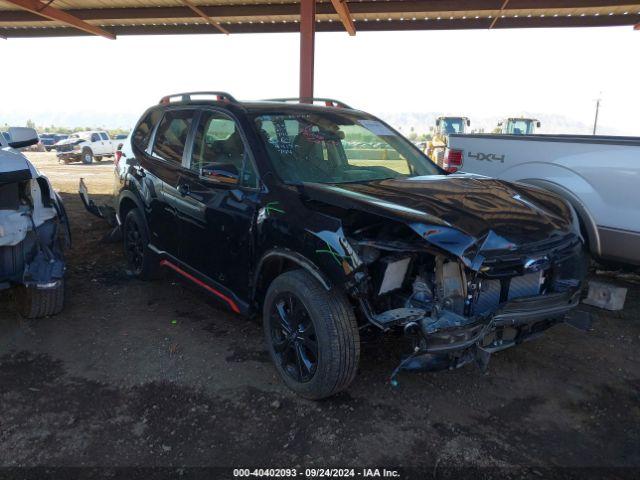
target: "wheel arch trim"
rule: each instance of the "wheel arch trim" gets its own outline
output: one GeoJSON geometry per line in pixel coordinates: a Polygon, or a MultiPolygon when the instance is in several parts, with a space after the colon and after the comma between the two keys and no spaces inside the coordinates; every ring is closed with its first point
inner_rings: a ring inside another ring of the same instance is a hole
{"type": "Polygon", "coordinates": [[[260,257],[254,276],[252,296],[255,299],[257,292],[258,281],[266,263],[271,260],[278,259],[283,259],[295,263],[313,276],[327,291],[331,290],[332,286],[331,282],[313,262],[304,256],[296,252],[287,249],[277,248],[268,251],[260,257]]]}
{"type": "Polygon", "coordinates": [[[146,224],[146,218],[144,204],[136,194],[129,190],[122,190],[119,195],[118,198],[116,217],[120,225],[124,222],[124,218],[119,217],[122,210],[122,205],[125,200],[132,201],[140,211],[142,214],[144,220],[146,224]]]}

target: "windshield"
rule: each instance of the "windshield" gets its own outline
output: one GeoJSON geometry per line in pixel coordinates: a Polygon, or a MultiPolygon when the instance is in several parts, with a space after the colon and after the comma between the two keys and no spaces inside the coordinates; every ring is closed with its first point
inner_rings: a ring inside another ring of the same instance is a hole
{"type": "Polygon", "coordinates": [[[273,166],[282,180],[289,183],[313,182],[330,183],[360,182],[412,176],[440,174],[440,170],[406,139],[378,120],[360,117],[346,113],[334,113],[314,112],[302,113],[263,115],[255,117],[256,126],[261,135],[273,166]]]}
{"type": "Polygon", "coordinates": [[[441,121],[441,128],[443,133],[448,134],[464,133],[465,121],[461,118],[442,118],[441,121]]]}
{"type": "Polygon", "coordinates": [[[526,119],[518,119],[514,120],[509,120],[507,133],[510,134],[522,135],[526,135],[533,134],[534,130],[534,120],[526,119]]]}

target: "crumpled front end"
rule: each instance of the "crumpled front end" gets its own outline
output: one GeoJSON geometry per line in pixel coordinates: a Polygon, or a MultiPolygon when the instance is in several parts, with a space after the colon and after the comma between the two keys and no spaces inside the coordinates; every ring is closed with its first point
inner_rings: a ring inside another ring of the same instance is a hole
{"type": "Polygon", "coordinates": [[[19,181],[6,181],[15,179],[3,174],[0,177],[0,289],[19,285],[41,289],[55,288],[62,282],[65,269],[63,250],[70,243],[70,237],[67,217],[62,202],[45,177],[24,178],[19,181]]]}
{"type": "Polygon", "coordinates": [[[472,242],[464,235],[441,236],[437,245],[424,242],[425,238],[438,236],[438,225],[421,231],[409,225],[386,225],[352,231],[349,240],[366,266],[367,275],[361,275],[361,283],[355,283],[352,291],[368,321],[384,330],[403,330],[413,341],[412,350],[399,366],[393,377],[401,370],[457,368],[475,360],[484,369],[491,354],[540,336],[543,331],[565,320],[566,315],[578,304],[583,280],[587,272],[588,261],[581,237],[576,233],[568,233],[546,241],[503,249],[487,249],[482,246],[494,246],[496,242],[472,242]]]}

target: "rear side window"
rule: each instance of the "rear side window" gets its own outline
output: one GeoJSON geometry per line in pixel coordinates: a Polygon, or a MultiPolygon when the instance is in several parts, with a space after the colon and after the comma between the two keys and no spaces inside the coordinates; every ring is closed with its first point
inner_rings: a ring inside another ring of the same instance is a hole
{"type": "Polygon", "coordinates": [[[165,114],[158,128],[155,139],[153,154],[165,160],[181,164],[193,115],[193,110],[182,111],[170,111],[165,114]]]}
{"type": "Polygon", "coordinates": [[[107,140],[109,139],[107,134],[103,132],[102,133],[101,131],[100,136],[102,139],[103,140],[107,140]]]}
{"type": "Polygon", "coordinates": [[[148,113],[139,124],[133,136],[133,143],[142,150],[146,150],[149,144],[154,127],[159,122],[162,117],[162,110],[156,109],[148,113]]]}

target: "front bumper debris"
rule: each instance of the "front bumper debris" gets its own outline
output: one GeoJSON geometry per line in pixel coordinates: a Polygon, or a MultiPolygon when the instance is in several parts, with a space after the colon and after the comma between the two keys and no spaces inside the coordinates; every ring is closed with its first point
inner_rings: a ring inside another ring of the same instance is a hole
{"type": "Polygon", "coordinates": [[[83,178],[81,178],[79,184],[79,196],[86,210],[90,213],[98,217],[106,220],[112,226],[116,226],[117,224],[115,209],[111,206],[107,205],[97,205],[90,197],[86,185],[83,178]]]}
{"type": "Polygon", "coordinates": [[[76,161],[81,159],[81,152],[77,152],[74,151],[70,152],[58,152],[56,153],[56,157],[60,160],[72,160],[76,161]]]}
{"type": "Polygon", "coordinates": [[[391,384],[397,385],[396,377],[400,371],[428,371],[459,368],[475,361],[483,371],[487,368],[491,354],[540,337],[545,330],[559,323],[565,322],[579,329],[588,331],[591,327],[589,313],[574,310],[579,303],[580,291],[569,291],[559,293],[514,299],[505,303],[490,315],[469,318],[444,310],[405,325],[405,331],[411,334],[414,340],[412,353],[402,360],[391,376],[391,384]]]}

